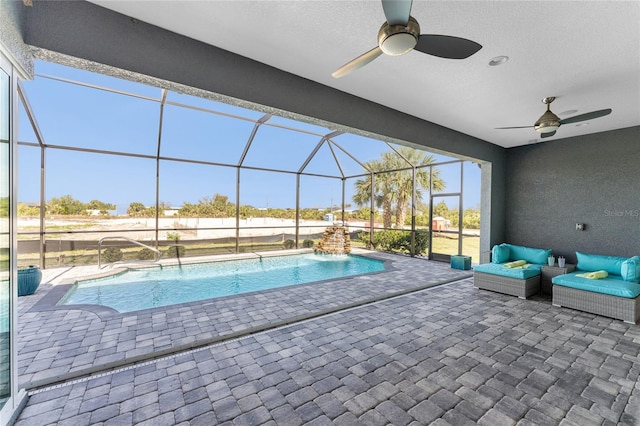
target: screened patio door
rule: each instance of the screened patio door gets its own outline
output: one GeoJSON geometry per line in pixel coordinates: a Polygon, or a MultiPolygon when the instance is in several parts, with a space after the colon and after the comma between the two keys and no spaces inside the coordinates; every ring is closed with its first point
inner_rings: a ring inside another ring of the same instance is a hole
{"type": "Polygon", "coordinates": [[[461,197],[461,193],[451,193],[449,194],[440,194],[431,196],[429,214],[430,219],[429,250],[429,259],[441,261],[449,261],[452,255],[457,255],[462,253],[462,218],[461,214],[462,210],[461,197]]]}

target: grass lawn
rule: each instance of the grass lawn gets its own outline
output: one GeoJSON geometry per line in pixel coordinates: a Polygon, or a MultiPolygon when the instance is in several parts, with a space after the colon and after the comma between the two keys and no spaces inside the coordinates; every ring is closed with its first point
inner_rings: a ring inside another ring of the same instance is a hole
{"type": "MultiPolygon", "coordinates": [[[[458,239],[439,237],[434,236],[432,240],[432,251],[436,253],[455,255],[458,254],[458,239]]],[[[472,259],[472,263],[479,263],[480,259],[480,251],[479,246],[480,240],[479,236],[463,236],[462,255],[470,256],[472,259]]]]}

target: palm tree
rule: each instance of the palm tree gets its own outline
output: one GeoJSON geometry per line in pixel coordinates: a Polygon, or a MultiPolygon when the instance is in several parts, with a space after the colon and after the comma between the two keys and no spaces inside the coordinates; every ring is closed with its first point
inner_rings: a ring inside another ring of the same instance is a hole
{"type": "MultiPolygon", "coordinates": [[[[433,192],[440,192],[446,187],[445,183],[440,176],[440,171],[436,168],[432,168],[431,176],[427,167],[423,167],[435,162],[434,157],[426,152],[406,147],[399,148],[400,155],[410,163],[416,167],[416,198],[415,202],[422,201],[423,189],[429,190],[430,184],[430,179],[433,178],[433,184],[432,188],[433,192]]],[[[413,181],[412,170],[402,170],[395,173],[394,178],[396,182],[396,207],[395,211],[396,221],[396,227],[400,227],[404,226],[407,211],[410,207],[410,203],[413,190],[413,181]]],[[[390,163],[393,158],[398,164],[397,168],[406,167],[406,162],[390,152],[387,152],[382,155],[389,157],[390,163]]]]}
{"type": "MultiPolygon", "coordinates": [[[[393,194],[393,181],[392,176],[388,173],[379,173],[389,168],[381,161],[375,160],[365,163],[368,169],[375,173],[374,203],[374,207],[383,209],[383,226],[386,228],[391,226],[393,194]]],[[[371,198],[371,175],[368,175],[366,178],[357,180],[355,184],[356,191],[353,197],[354,203],[360,206],[369,205],[371,198]]]]}
{"type": "MultiPolygon", "coordinates": [[[[426,152],[402,146],[398,151],[402,157],[391,151],[383,153],[380,159],[371,161],[364,164],[375,174],[374,206],[383,209],[383,226],[387,228],[391,227],[392,212],[395,212],[395,226],[402,228],[413,192],[413,174],[411,169],[401,170],[413,166],[417,167],[416,174],[416,202],[421,201],[423,189],[429,189],[431,177],[429,173],[429,168],[421,167],[431,164],[435,161],[434,157],[426,152]],[[388,170],[396,171],[384,172],[388,170]]],[[[353,197],[353,202],[361,206],[366,205],[371,202],[371,175],[365,178],[357,180],[355,184],[356,191],[353,197]]],[[[437,168],[433,168],[432,172],[433,182],[433,191],[437,192],[446,188],[437,168]]]]}

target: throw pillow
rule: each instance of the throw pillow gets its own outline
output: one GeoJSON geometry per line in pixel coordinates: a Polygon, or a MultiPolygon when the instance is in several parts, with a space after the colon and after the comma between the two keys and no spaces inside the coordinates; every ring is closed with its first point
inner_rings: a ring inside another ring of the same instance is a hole
{"type": "Polygon", "coordinates": [[[499,245],[495,245],[492,250],[492,263],[503,263],[510,260],[510,251],[509,246],[503,243],[499,245]]]}
{"type": "Polygon", "coordinates": [[[622,263],[621,269],[621,273],[622,277],[625,281],[629,281],[633,282],[638,283],[640,282],[640,256],[635,256],[628,259],[622,263]]]}

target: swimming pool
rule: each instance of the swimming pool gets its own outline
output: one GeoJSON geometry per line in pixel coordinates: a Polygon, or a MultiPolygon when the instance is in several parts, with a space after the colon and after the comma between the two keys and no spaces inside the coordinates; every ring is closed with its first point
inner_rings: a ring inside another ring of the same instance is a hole
{"type": "Polygon", "coordinates": [[[126,312],[245,293],[317,281],[350,276],[385,270],[383,261],[360,256],[348,255],[336,256],[313,254],[302,254],[194,264],[175,266],[168,266],[129,270],[121,274],[105,278],[80,281],[73,285],[57,305],[86,304],[96,304],[110,307],[120,312],[126,312]]]}

